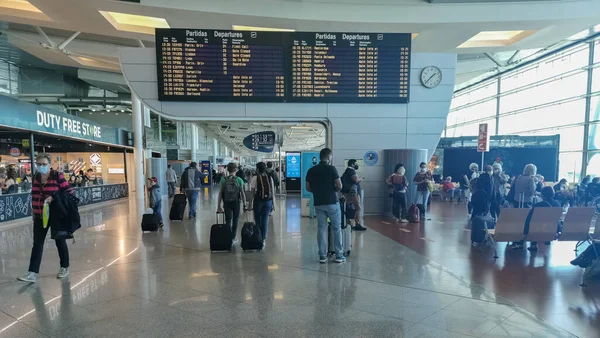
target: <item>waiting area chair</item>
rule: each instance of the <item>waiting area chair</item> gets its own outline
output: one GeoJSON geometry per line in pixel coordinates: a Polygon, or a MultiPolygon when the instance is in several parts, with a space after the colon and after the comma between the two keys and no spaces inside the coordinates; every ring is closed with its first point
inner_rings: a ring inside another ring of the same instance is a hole
{"type": "Polygon", "coordinates": [[[590,229],[592,225],[592,221],[595,216],[595,208],[581,207],[569,208],[565,217],[559,241],[576,241],[577,243],[575,250],[577,252],[579,246],[586,242],[590,242],[590,229]]]}
{"type": "Polygon", "coordinates": [[[557,234],[558,224],[561,218],[563,211],[563,207],[554,207],[550,208],[535,208],[530,221],[528,234],[526,236],[526,241],[539,242],[548,242],[556,239],[557,234]]]}
{"type": "Polygon", "coordinates": [[[488,230],[488,233],[492,235],[492,244],[494,248],[495,254],[494,258],[498,258],[495,242],[516,242],[524,239],[523,231],[524,227],[524,223],[526,219],[530,209],[515,209],[509,208],[507,209],[503,209],[499,216],[494,229],[488,230]]]}

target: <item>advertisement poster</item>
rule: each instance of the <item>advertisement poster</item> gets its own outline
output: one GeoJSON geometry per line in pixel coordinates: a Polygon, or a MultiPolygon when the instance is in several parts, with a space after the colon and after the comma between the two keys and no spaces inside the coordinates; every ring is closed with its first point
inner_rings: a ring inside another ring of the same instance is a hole
{"type": "Polygon", "coordinates": [[[287,153],[286,156],[286,178],[290,179],[291,178],[300,178],[301,176],[301,160],[300,153],[287,153]]]}
{"type": "Polygon", "coordinates": [[[317,152],[303,152],[302,155],[302,193],[302,198],[312,198],[312,194],[306,190],[306,177],[308,170],[319,163],[318,159],[320,154],[317,152]]]}
{"type": "Polygon", "coordinates": [[[202,184],[206,186],[210,186],[212,183],[212,173],[211,168],[210,161],[201,161],[201,171],[203,175],[203,179],[202,184]]]}

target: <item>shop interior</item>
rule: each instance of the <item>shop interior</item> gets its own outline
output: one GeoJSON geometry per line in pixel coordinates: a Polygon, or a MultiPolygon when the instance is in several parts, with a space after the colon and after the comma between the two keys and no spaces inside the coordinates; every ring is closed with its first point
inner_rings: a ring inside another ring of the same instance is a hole
{"type": "MultiPolygon", "coordinates": [[[[126,183],[128,177],[133,177],[133,171],[127,168],[127,163],[133,163],[133,153],[132,149],[103,145],[82,141],[39,134],[34,133],[34,154],[43,153],[49,153],[52,159],[51,166],[54,169],[64,173],[65,177],[72,187],[126,183]]],[[[15,131],[0,128],[0,185],[2,194],[25,193],[31,191],[31,169],[30,132],[15,131]]]]}

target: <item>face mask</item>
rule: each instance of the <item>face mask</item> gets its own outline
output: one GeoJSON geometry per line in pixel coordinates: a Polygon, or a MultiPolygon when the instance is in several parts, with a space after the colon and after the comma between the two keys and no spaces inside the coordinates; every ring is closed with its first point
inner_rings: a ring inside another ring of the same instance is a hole
{"type": "Polygon", "coordinates": [[[398,174],[403,176],[404,175],[406,171],[405,168],[399,168],[398,173],[398,174]]]}
{"type": "Polygon", "coordinates": [[[420,168],[421,173],[422,172],[425,172],[427,170],[425,169],[427,168],[424,167],[420,168]]]}
{"type": "Polygon", "coordinates": [[[356,163],[354,166],[355,171],[356,170],[360,169],[359,168],[359,167],[356,163]]]}
{"type": "Polygon", "coordinates": [[[46,175],[44,174],[48,174],[50,168],[49,165],[45,165],[47,166],[38,166],[38,169],[37,167],[39,173],[46,175]]]}
{"type": "Polygon", "coordinates": [[[494,170],[493,173],[495,174],[499,174],[500,172],[500,170],[494,170]]]}
{"type": "Polygon", "coordinates": [[[488,175],[492,175],[492,171],[488,171],[486,172],[488,175]]]}

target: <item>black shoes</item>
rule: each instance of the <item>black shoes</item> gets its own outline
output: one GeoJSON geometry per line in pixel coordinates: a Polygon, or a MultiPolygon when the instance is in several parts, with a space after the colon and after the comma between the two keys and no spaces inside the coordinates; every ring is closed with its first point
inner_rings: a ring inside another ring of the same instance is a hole
{"type": "Polygon", "coordinates": [[[365,231],[368,229],[364,227],[363,226],[359,224],[357,225],[353,228],[352,229],[352,230],[357,231],[365,231]]]}

